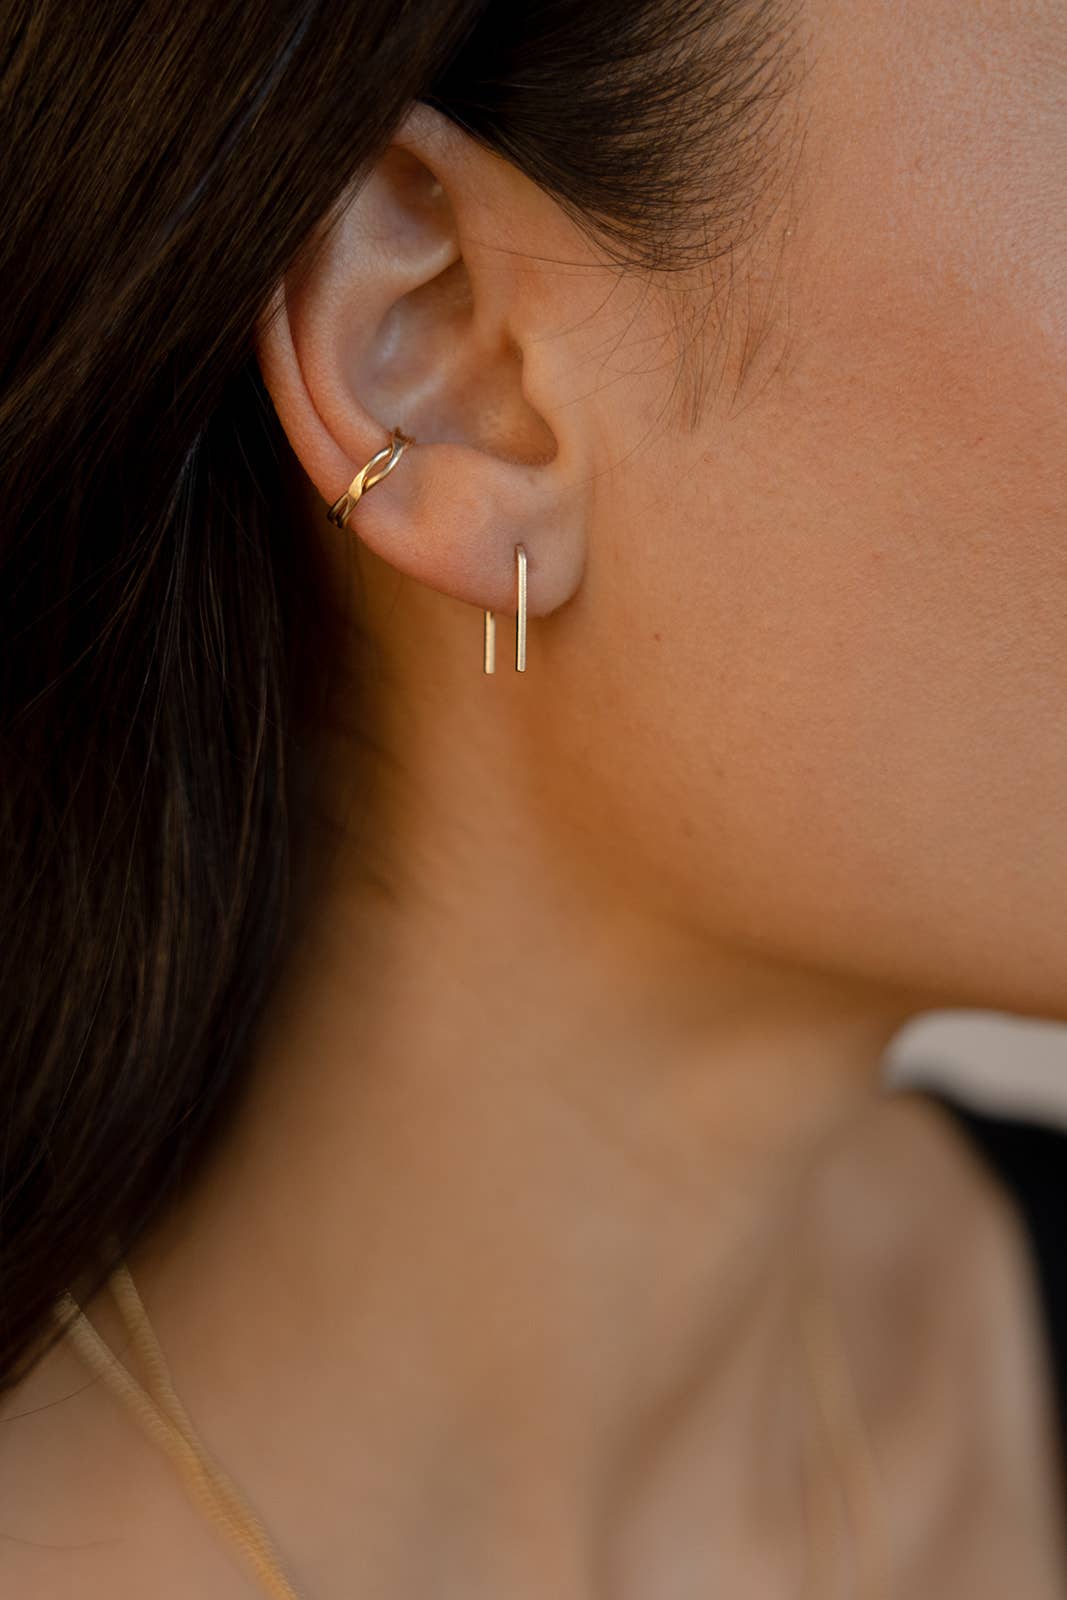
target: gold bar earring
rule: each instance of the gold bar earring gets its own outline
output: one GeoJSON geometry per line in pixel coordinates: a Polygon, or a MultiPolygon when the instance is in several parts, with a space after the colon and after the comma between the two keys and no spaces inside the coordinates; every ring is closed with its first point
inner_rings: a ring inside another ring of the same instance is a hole
{"type": "Polygon", "coordinates": [[[516,545],[518,598],[516,625],[516,670],[525,672],[526,660],[527,559],[523,544],[516,545]]]}
{"type": "Polygon", "coordinates": [[[495,620],[493,612],[487,609],[485,613],[484,630],[484,673],[495,673],[495,620]]]}
{"type": "MultiPolygon", "coordinates": [[[[526,671],[527,599],[527,559],[524,545],[515,545],[517,568],[516,657],[515,666],[518,671],[526,671]]],[[[486,609],[484,613],[484,636],[483,669],[485,673],[495,673],[495,616],[492,610],[486,609]]]]}

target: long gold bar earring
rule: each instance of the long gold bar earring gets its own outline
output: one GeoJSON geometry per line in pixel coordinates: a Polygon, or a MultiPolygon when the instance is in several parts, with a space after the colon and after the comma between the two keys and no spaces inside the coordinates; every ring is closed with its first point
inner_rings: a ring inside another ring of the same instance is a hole
{"type": "Polygon", "coordinates": [[[525,671],[526,661],[527,556],[522,543],[515,546],[517,562],[518,599],[516,627],[516,670],[525,671]]]}

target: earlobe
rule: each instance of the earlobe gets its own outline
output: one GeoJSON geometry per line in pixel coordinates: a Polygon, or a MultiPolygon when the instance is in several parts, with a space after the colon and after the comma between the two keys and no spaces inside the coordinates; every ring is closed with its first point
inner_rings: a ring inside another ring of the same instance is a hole
{"type": "Polygon", "coordinates": [[[544,383],[535,399],[529,390],[525,344],[536,340],[529,272],[516,250],[493,251],[490,214],[492,183],[518,176],[430,109],[418,106],[401,135],[307,258],[280,285],[256,341],[263,375],[294,452],[327,508],[343,495],[358,470],[386,445],[394,427],[415,440],[396,469],[355,510],[348,525],[378,555],[402,572],[470,604],[509,612],[515,608],[515,545],[529,552],[529,610],[541,616],[571,597],[584,561],[586,483],[577,416],[553,418],[552,390],[544,383]],[[565,421],[569,431],[562,444],[557,431],[565,421]]]}

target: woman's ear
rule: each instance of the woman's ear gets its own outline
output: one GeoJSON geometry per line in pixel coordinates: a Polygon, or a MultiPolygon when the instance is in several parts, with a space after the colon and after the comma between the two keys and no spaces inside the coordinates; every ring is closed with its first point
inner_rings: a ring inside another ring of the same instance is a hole
{"type": "MultiPolygon", "coordinates": [[[[527,179],[433,110],[416,105],[386,153],[307,256],[280,285],[256,340],[264,379],[285,432],[325,511],[396,426],[416,439],[391,474],[361,500],[349,524],[370,549],[397,569],[459,600],[507,612],[515,605],[515,544],[528,551],[528,611],[541,616],[568,600],[580,581],[593,473],[581,407],[574,404],[565,327],[569,319],[560,267],[588,249],[556,205],[527,179]]],[[[588,275],[574,293],[588,304],[588,275]]]]}

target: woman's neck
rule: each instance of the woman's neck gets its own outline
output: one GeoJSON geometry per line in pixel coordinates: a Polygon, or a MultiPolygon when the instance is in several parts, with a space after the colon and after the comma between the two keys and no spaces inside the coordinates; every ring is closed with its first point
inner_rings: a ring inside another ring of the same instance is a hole
{"type": "Polygon", "coordinates": [[[690,1537],[723,1574],[763,1551],[764,1594],[788,1594],[803,1535],[794,1457],[808,1417],[793,1333],[802,1280],[805,1195],[823,1154],[876,1096],[881,1048],[899,1022],[814,976],[728,957],[620,904],[586,903],[536,871],[506,883],[500,833],[484,850],[499,870],[478,876],[439,870],[449,854],[411,848],[420,883],[383,895],[349,879],[339,855],[262,1019],[248,1098],[229,1136],[179,1206],[131,1258],[190,1413],[211,1422],[210,1440],[321,1600],[359,1586],[396,1600],[434,1594],[589,1597],[598,1589],[592,1569],[623,1527],[628,1571],[669,1558],[661,1543],[690,1537]]]}

